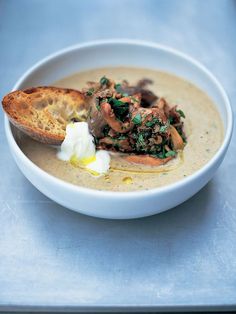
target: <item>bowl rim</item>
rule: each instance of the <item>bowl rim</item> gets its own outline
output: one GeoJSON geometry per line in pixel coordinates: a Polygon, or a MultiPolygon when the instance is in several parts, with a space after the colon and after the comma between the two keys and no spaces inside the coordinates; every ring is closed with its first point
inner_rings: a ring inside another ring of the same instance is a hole
{"type": "Polygon", "coordinates": [[[233,114],[229,99],[223,87],[216,77],[201,63],[192,57],[174,48],[161,44],[149,41],[128,39],[107,39],[105,40],[96,40],[72,45],[57,51],[49,55],[37,62],[25,72],[17,81],[11,91],[17,90],[27,77],[40,67],[48,63],[52,60],[60,56],[66,55],[67,53],[84,48],[90,48],[105,45],[127,45],[147,47],[162,50],[181,58],[199,68],[215,84],[224,100],[224,105],[226,109],[226,120],[227,122],[225,127],[224,138],[219,148],[212,158],[202,167],[190,175],[170,184],[160,187],[153,188],[148,190],[137,190],[124,192],[104,190],[99,190],[75,185],[58,178],[48,173],[32,162],[23,152],[17,144],[10,127],[10,121],[5,113],[5,132],[9,143],[15,154],[23,163],[34,171],[37,175],[42,176],[53,185],[58,185],[66,190],[71,190],[74,192],[91,195],[91,193],[99,197],[113,198],[119,196],[123,198],[129,199],[134,197],[141,198],[144,196],[150,196],[154,194],[166,193],[185,186],[198,179],[223,157],[228,147],[232,135],[233,125],[233,114]]]}

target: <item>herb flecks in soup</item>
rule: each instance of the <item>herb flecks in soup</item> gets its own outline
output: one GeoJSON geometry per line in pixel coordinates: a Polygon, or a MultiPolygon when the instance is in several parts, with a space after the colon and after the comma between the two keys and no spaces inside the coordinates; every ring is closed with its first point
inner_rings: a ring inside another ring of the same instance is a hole
{"type": "MultiPolygon", "coordinates": [[[[87,170],[80,168],[76,168],[68,161],[62,161],[57,158],[57,148],[39,143],[21,134],[18,140],[19,145],[23,151],[34,163],[47,172],[61,179],[80,186],[101,190],[124,191],[128,191],[150,189],[173,183],[193,173],[199,169],[211,159],[218,149],[222,141],[223,135],[223,126],[219,115],[214,104],[208,96],[202,91],[191,83],[173,75],[166,73],[144,69],[130,68],[107,68],[78,73],[54,83],[54,85],[61,87],[67,87],[82,90],[88,81],[93,81],[98,82],[106,74],[104,80],[111,77],[116,82],[122,82],[125,77],[131,86],[135,86],[136,82],[141,78],[146,77],[153,81],[153,84],[148,86],[150,101],[157,102],[163,97],[170,105],[178,105],[177,110],[182,119],[179,121],[184,122],[184,133],[182,133],[178,126],[174,126],[183,140],[185,135],[187,138],[187,143],[182,151],[178,152],[176,156],[165,164],[157,167],[149,165],[128,162],[124,157],[128,154],[127,150],[123,153],[112,147],[113,151],[109,153],[111,157],[110,168],[108,175],[96,177],[92,176],[87,170]],[[154,99],[156,94],[160,99],[154,99]]],[[[128,153],[132,156],[150,155],[150,145],[146,145],[147,152],[142,150],[136,140],[133,145],[139,150],[139,153],[134,155],[132,151],[128,153]]],[[[134,126],[133,133],[135,134],[139,126],[140,118],[142,118],[142,113],[136,117],[132,117],[134,126]]],[[[95,95],[94,87],[90,86],[87,90],[87,97],[92,99],[95,95]]],[[[105,137],[105,133],[97,137],[99,141],[105,137]]],[[[111,108],[114,107],[114,102],[109,101],[111,108]]],[[[170,143],[170,149],[174,151],[173,143],[170,143]]],[[[106,144],[97,143],[104,148],[106,144]]],[[[127,136],[125,132],[119,136],[127,136]]],[[[159,154],[159,151],[155,151],[154,155],[159,154]]],[[[140,107],[148,108],[145,104],[140,107]]],[[[147,127],[154,122],[150,121],[147,127]]],[[[168,152],[165,148],[165,157],[168,152]]],[[[117,137],[112,134],[112,138],[117,137]]]]}

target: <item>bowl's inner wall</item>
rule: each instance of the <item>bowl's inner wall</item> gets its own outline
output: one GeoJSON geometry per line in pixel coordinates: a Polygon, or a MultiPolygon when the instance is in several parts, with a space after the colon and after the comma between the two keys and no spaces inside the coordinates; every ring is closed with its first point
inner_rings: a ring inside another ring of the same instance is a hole
{"type": "Polygon", "coordinates": [[[70,51],[64,52],[51,59],[47,60],[28,75],[17,88],[23,88],[40,85],[47,85],[54,81],[77,72],[95,68],[111,66],[126,66],[143,67],[165,71],[187,79],[202,89],[213,99],[222,118],[225,129],[227,124],[227,113],[224,105],[225,101],[219,88],[209,75],[204,70],[181,55],[176,54],[171,51],[155,47],[124,43],[103,43],[105,44],[94,45],[78,48],[74,48],[70,51]]]}

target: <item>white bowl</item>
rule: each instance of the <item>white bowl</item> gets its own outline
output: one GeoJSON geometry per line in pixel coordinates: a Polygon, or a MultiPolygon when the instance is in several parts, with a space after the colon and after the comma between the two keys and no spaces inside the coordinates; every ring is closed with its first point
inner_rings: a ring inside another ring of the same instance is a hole
{"type": "Polygon", "coordinates": [[[162,212],[183,202],[199,191],[212,177],[224,158],[230,141],[233,124],[233,116],[228,98],[223,88],[213,75],[201,64],[189,57],[175,50],[158,44],[129,40],[110,40],[106,41],[99,41],[73,46],[49,56],[38,63],[23,75],[12,89],[20,89],[30,86],[47,85],[58,79],[78,71],[107,66],[117,66],[122,65],[143,67],[162,70],[176,74],[191,81],[205,91],[213,99],[222,118],[225,130],[224,139],[219,149],[212,159],[203,167],[191,175],[175,183],[166,186],[145,191],[121,192],[100,191],[76,186],[59,179],[45,172],[26,157],[17,144],[12,132],[9,121],[5,117],[5,129],[9,145],[13,156],[18,166],[22,172],[34,186],[44,194],[56,202],[68,208],[84,214],[98,217],[119,219],[143,217],[162,212]]]}

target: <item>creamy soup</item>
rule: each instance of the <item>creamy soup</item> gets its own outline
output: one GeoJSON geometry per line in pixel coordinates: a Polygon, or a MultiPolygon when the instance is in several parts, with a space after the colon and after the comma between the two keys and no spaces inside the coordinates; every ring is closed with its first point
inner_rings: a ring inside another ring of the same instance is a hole
{"type": "Polygon", "coordinates": [[[104,75],[119,82],[126,78],[132,85],[142,78],[148,78],[152,79],[154,83],[148,87],[157,95],[165,98],[171,106],[176,105],[184,111],[186,117],[184,120],[184,127],[187,138],[187,143],[183,151],[174,159],[169,162],[165,165],[157,167],[150,167],[142,165],[137,165],[129,163],[123,159],[118,153],[111,153],[111,169],[107,175],[98,177],[93,176],[85,170],[74,166],[68,162],[60,161],[56,155],[57,149],[34,141],[26,136],[20,135],[18,142],[22,150],[34,163],[47,172],[61,179],[80,186],[101,190],[124,191],[142,190],[155,188],[175,182],[193,173],[199,169],[211,159],[218,149],[223,139],[223,125],[216,107],[207,94],[189,82],[168,73],[155,71],[154,70],[122,67],[118,68],[104,68],[78,73],[53,83],[55,86],[79,89],[85,87],[87,81],[98,81],[104,75]]]}

